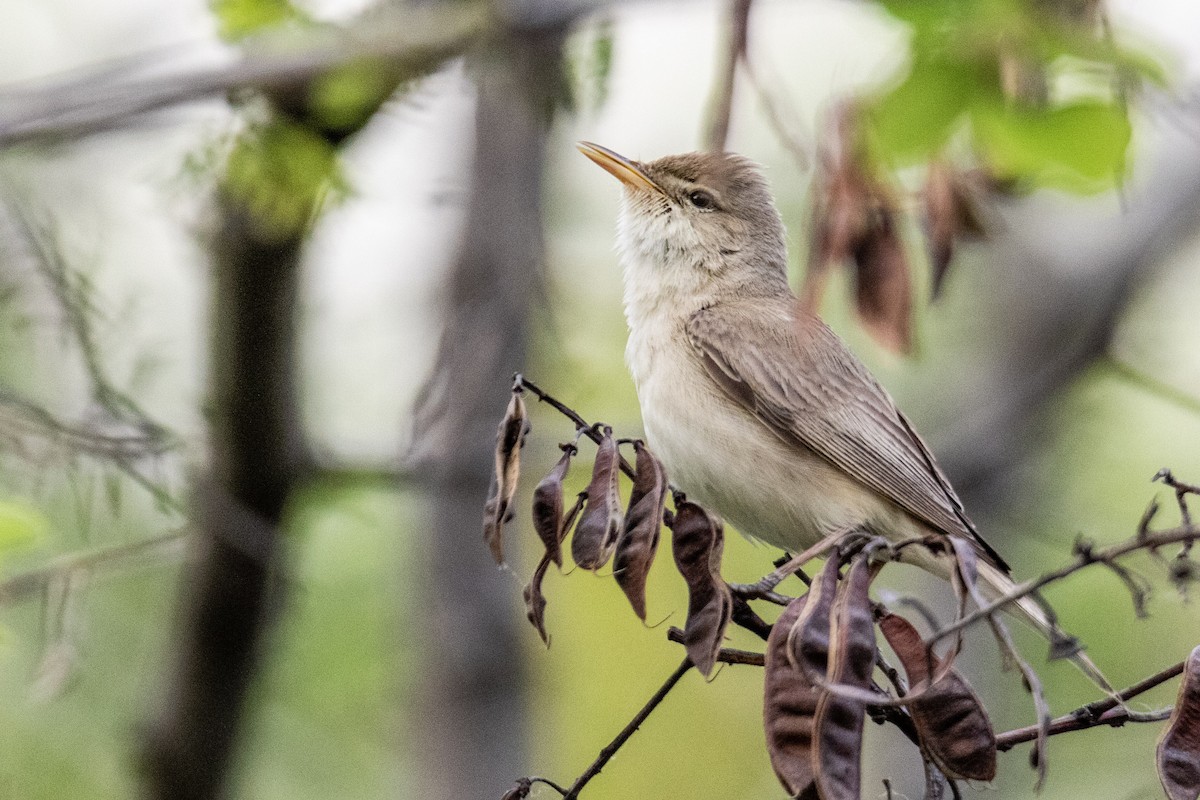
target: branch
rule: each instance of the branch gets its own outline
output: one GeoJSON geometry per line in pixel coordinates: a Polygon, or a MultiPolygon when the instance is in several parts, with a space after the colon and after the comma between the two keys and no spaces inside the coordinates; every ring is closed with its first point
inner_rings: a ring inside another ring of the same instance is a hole
{"type": "Polygon", "coordinates": [[[993,615],[998,610],[1036,592],[1044,586],[1062,579],[1087,567],[1098,564],[1109,565],[1112,561],[1139,550],[1151,550],[1173,544],[1187,544],[1200,538],[1200,525],[1183,525],[1178,527],[1151,533],[1128,540],[1098,551],[1086,549],[1078,554],[1075,561],[1035,579],[1018,585],[1011,591],[936,632],[927,642],[930,647],[944,638],[993,615]]]}
{"type": "Polygon", "coordinates": [[[562,800],[575,800],[587,783],[600,773],[603,768],[640,727],[674,687],[693,666],[690,659],[685,658],[675,670],[630,721],[607,746],[603,748],[595,760],[576,780],[564,796],[562,800]]]}
{"type": "MultiPolygon", "coordinates": [[[[586,436],[598,445],[603,438],[597,429],[598,423],[590,424],[576,412],[531,382],[521,374],[516,374],[514,378],[514,388],[521,388],[529,390],[542,402],[546,403],[564,415],[576,425],[576,431],[586,436]]],[[[619,455],[620,467],[623,473],[632,480],[635,476],[635,470],[623,457],[619,455]]]]}
{"type": "Polygon", "coordinates": [[[731,0],[728,34],[724,56],[714,87],[712,105],[705,138],[705,149],[718,153],[726,149],[731,117],[736,71],[739,64],[743,62],[747,48],[749,15],[752,0],[731,0]]]}
{"type": "MultiPolygon", "coordinates": [[[[1160,721],[1168,716],[1171,711],[1136,714],[1124,706],[1117,708],[1117,697],[1123,703],[1181,674],[1187,662],[1181,661],[1117,693],[1116,698],[1107,698],[1085,706],[1051,721],[1047,735],[1052,735],[1081,730],[1102,725],[1118,727],[1127,722],[1145,722],[1160,721]]],[[[997,734],[997,747],[1002,752],[1008,751],[1018,744],[1035,740],[1038,735],[1039,726],[1030,726],[997,734]]]]}
{"type": "Polygon", "coordinates": [[[317,78],[339,68],[365,62],[381,62],[412,76],[432,72],[445,60],[462,53],[483,33],[486,16],[479,5],[438,4],[417,9],[396,5],[388,13],[371,15],[356,27],[341,32],[325,28],[316,32],[299,48],[292,40],[265,41],[234,63],[172,72],[166,75],[113,80],[107,75],[49,82],[34,89],[9,88],[0,93],[0,149],[28,142],[52,142],[127,126],[137,118],[157,109],[226,95],[232,91],[248,89],[286,93],[294,92],[317,78]]]}
{"type": "Polygon", "coordinates": [[[80,553],[73,553],[53,560],[46,566],[9,577],[0,583],[0,607],[29,599],[40,594],[50,582],[65,575],[79,571],[90,571],[100,567],[108,567],[156,554],[160,550],[163,557],[180,555],[187,533],[178,532],[80,553]]]}

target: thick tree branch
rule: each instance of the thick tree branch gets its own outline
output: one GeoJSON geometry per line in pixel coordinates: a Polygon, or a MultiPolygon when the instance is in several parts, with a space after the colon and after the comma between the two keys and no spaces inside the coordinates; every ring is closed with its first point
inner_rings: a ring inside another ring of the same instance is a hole
{"type": "Polygon", "coordinates": [[[285,94],[296,92],[316,78],[343,66],[366,62],[384,63],[400,73],[416,75],[431,72],[447,59],[464,53],[485,28],[486,15],[480,5],[437,4],[421,8],[398,4],[348,30],[320,29],[304,42],[263,42],[232,63],[179,70],[163,63],[146,75],[117,79],[108,74],[45,83],[34,87],[0,89],[0,148],[31,142],[50,142],[128,126],[149,112],[249,89],[285,94]]]}

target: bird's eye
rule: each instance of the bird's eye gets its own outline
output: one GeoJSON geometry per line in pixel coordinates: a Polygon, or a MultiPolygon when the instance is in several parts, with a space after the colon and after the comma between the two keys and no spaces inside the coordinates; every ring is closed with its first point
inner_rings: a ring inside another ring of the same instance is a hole
{"type": "Polygon", "coordinates": [[[702,190],[694,190],[688,194],[688,198],[692,205],[699,209],[710,209],[715,207],[715,200],[709,192],[702,190]]]}

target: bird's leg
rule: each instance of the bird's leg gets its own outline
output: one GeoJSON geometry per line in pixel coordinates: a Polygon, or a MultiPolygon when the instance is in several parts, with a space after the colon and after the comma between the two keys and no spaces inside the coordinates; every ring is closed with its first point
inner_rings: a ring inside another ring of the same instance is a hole
{"type": "Polygon", "coordinates": [[[785,605],[788,599],[774,592],[779,583],[787,577],[793,574],[811,560],[820,556],[848,535],[859,530],[858,526],[849,526],[838,529],[798,555],[795,556],[757,582],[749,584],[730,584],[731,591],[745,599],[761,599],[778,603],[781,599],[785,605]]]}

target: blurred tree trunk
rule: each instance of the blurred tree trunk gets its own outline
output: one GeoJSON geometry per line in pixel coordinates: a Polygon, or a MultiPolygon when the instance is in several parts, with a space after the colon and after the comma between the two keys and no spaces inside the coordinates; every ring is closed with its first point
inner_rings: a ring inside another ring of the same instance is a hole
{"type": "Polygon", "coordinates": [[[506,404],[512,375],[525,367],[531,305],[543,296],[541,186],[546,138],[560,76],[560,49],[565,28],[554,24],[513,31],[472,62],[478,91],[474,174],[462,246],[448,281],[446,318],[437,363],[417,403],[414,460],[423,479],[427,514],[425,547],[417,567],[420,631],[416,651],[423,662],[410,738],[419,771],[417,796],[430,800],[499,797],[523,771],[528,684],[521,644],[524,631],[516,582],[497,568],[482,541],[482,509],[489,490],[496,425],[506,404]]]}
{"type": "Polygon", "coordinates": [[[298,419],[294,359],[300,236],[271,236],[242,202],[221,192],[221,223],[214,239],[211,374],[211,467],[194,495],[200,524],[185,570],[175,655],[163,700],[145,743],[145,797],[178,800],[217,798],[226,795],[228,773],[250,687],[263,651],[271,613],[278,600],[282,542],[279,527],[284,507],[301,474],[304,446],[298,419]]]}

